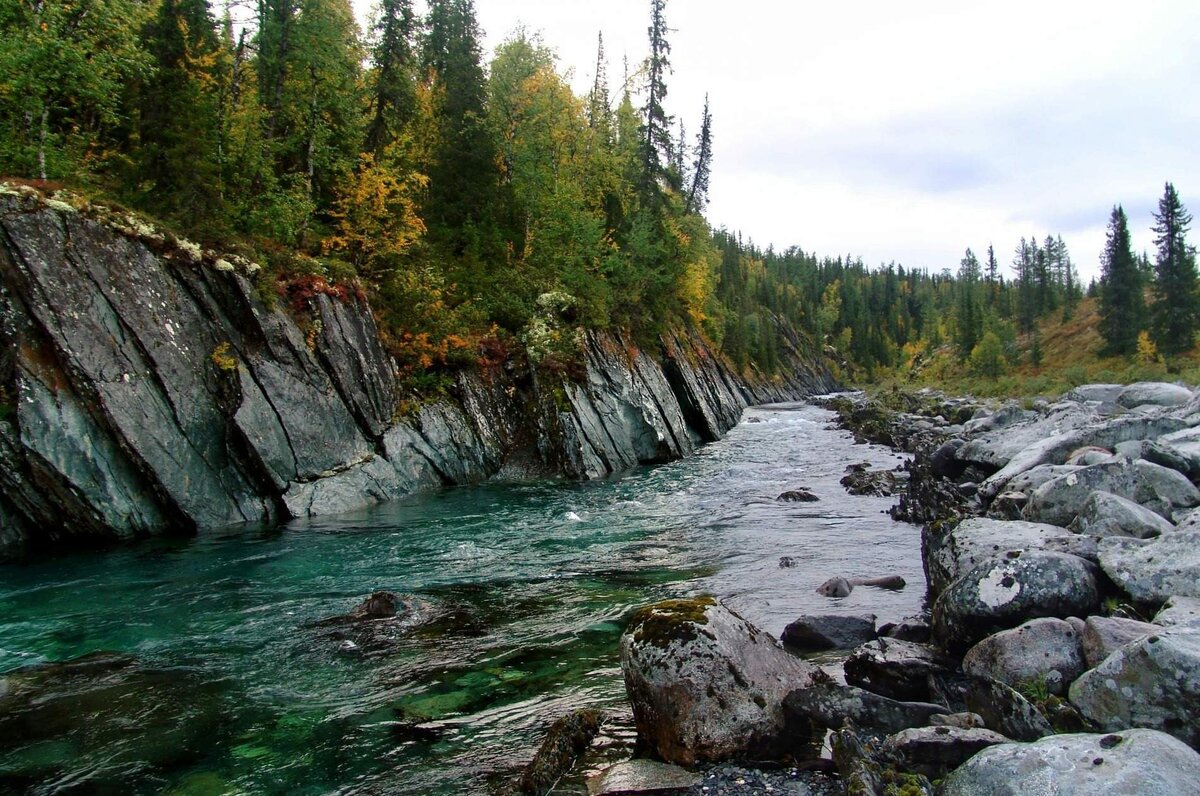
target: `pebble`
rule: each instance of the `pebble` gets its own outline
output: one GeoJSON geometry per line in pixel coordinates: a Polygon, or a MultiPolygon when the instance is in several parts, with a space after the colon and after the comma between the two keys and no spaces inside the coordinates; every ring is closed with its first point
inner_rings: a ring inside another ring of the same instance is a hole
{"type": "Polygon", "coordinates": [[[793,767],[767,771],[742,768],[734,765],[721,765],[706,772],[701,782],[692,789],[693,796],[751,796],[783,794],[787,796],[840,796],[842,790],[837,778],[821,772],[802,771],[793,767]]]}

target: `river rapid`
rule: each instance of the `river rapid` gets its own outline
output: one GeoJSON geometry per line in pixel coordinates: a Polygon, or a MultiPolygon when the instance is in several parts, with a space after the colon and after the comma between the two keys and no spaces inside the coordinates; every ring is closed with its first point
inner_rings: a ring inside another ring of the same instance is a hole
{"type": "Polygon", "coordinates": [[[0,672],[107,650],[136,656],[137,667],[118,668],[98,688],[94,678],[67,679],[50,687],[53,700],[27,726],[0,725],[0,793],[480,793],[531,757],[548,723],[578,706],[621,707],[624,696],[616,647],[625,621],[635,607],[666,597],[710,592],[775,636],[800,613],[875,613],[882,624],[920,612],[924,590],[918,527],[894,522],[885,513],[892,499],[848,496],[838,481],[849,463],[894,468],[902,459],[888,449],[854,444],[849,434],[832,428],[833,414],[807,404],[751,408],[726,438],[683,460],[592,483],[549,481],[447,490],[351,515],[299,522],[271,530],[243,529],[182,540],[154,540],[100,553],[82,553],[0,567],[0,672]],[[409,598],[415,613],[372,644],[318,620],[350,611],[366,595],[382,588],[409,598]],[[860,587],[841,600],[819,596],[814,589],[831,576],[902,575],[910,585],[899,592],[860,587]],[[774,497],[799,486],[815,492],[819,503],[781,503],[774,497]]]}

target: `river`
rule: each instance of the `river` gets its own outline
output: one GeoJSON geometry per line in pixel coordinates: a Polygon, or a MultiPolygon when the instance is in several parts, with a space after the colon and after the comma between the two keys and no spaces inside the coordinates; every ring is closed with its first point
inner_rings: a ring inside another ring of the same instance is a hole
{"type": "Polygon", "coordinates": [[[141,665],[109,675],[102,689],[90,678],[59,683],[36,723],[0,739],[0,793],[477,793],[532,755],[548,722],[578,706],[619,706],[624,699],[616,647],[626,616],[640,604],[671,596],[710,592],[774,635],[801,613],[872,612],[884,623],[920,612],[924,588],[917,527],[893,522],[885,513],[892,499],[848,496],[838,482],[847,464],[864,461],[890,469],[900,458],[886,449],[860,445],[831,426],[832,413],[802,404],[750,408],[734,430],[688,459],[592,483],[552,481],[454,489],[335,518],[295,522],[273,530],[242,529],[181,540],[153,540],[99,553],[78,553],[0,568],[0,671],[102,651],[131,653],[141,665]],[[315,622],[351,610],[364,596],[382,588],[412,599],[416,618],[393,631],[382,649],[315,622]],[[900,574],[910,585],[898,592],[860,587],[843,600],[819,596],[814,589],[830,576],[900,574]],[[817,503],[777,503],[777,494],[803,485],[821,497],[817,503]],[[797,566],[780,568],[781,556],[792,556],[797,566]]]}

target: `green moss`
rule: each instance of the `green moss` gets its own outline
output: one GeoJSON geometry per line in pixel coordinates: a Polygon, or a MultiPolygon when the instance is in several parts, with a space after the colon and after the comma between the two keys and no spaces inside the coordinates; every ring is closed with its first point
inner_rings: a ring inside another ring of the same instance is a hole
{"type": "MultiPolygon", "coordinates": [[[[709,595],[695,598],[666,600],[637,610],[631,619],[630,626],[634,628],[634,638],[636,642],[664,648],[677,641],[686,643],[695,639],[707,623],[706,609],[716,605],[716,600],[709,595]]],[[[713,634],[705,632],[711,638],[713,634]]]]}

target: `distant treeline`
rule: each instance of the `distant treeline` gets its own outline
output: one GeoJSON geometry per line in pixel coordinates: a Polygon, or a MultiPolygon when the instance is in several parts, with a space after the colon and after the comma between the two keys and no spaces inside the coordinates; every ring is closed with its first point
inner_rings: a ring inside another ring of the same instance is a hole
{"type": "MultiPolygon", "coordinates": [[[[1082,290],[1062,239],[1022,241],[1007,279],[991,247],[982,261],[968,250],[957,273],[868,267],[855,258],[818,259],[797,249],[764,251],[704,221],[715,138],[708,104],[696,114],[692,134],[665,110],[671,66],[665,0],[649,0],[649,55],[613,82],[600,38],[591,91],[576,97],[560,71],[554,52],[528,31],[513,32],[485,65],[472,0],[430,0],[422,17],[408,0],[380,0],[366,33],[359,31],[349,0],[257,0],[250,6],[226,4],[219,17],[205,0],[14,0],[0,5],[0,173],[60,183],[130,205],[216,247],[240,249],[268,265],[261,277],[266,295],[302,296],[353,281],[369,290],[387,340],[405,373],[415,380],[482,355],[499,357],[513,341],[547,367],[571,360],[580,328],[625,327],[646,341],[671,324],[696,324],[739,365],[774,372],[780,365],[777,317],[811,333],[854,370],[870,376],[923,349],[949,344],[983,370],[1038,353],[1035,321],[1050,312],[1071,312],[1082,290]],[[230,8],[248,9],[249,19],[234,20],[230,8]]],[[[1157,266],[1126,256],[1114,226],[1101,289],[1113,352],[1127,353],[1144,327],[1165,353],[1194,335],[1194,297],[1194,259],[1183,238],[1188,218],[1166,208],[1157,266]],[[1126,304],[1150,281],[1159,287],[1152,314],[1126,304]]]]}

